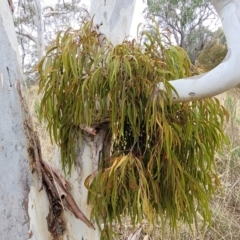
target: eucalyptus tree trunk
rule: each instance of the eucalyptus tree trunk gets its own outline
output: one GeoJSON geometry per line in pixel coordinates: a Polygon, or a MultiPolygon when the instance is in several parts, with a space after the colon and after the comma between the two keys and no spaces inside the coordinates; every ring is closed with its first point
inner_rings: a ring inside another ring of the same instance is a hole
{"type": "Polygon", "coordinates": [[[33,3],[35,16],[36,18],[36,28],[37,32],[36,37],[30,31],[33,29],[29,29],[29,32],[16,31],[19,36],[25,37],[29,40],[36,44],[37,54],[37,59],[38,61],[43,57],[45,49],[44,32],[44,24],[43,19],[42,8],[40,0],[34,0],[33,3]]]}
{"type": "MultiPolygon", "coordinates": [[[[129,37],[133,20],[134,13],[136,2],[136,0],[111,0],[113,1],[105,0],[100,0],[96,1],[92,0],[91,3],[90,13],[94,18],[94,23],[98,25],[101,33],[105,34],[108,39],[115,45],[123,41],[125,37],[129,37]]],[[[140,17],[139,16],[134,17],[140,17]]]]}
{"type": "MultiPolygon", "coordinates": [[[[30,193],[31,189],[35,189],[35,181],[36,175],[32,175],[29,165],[30,161],[28,153],[30,137],[26,135],[26,130],[27,126],[31,126],[31,122],[28,115],[24,98],[21,92],[23,81],[22,74],[20,68],[18,50],[18,46],[12,17],[7,0],[4,0],[0,2],[0,94],[0,110],[1,114],[0,121],[0,197],[1,201],[0,208],[0,239],[27,239],[32,235],[31,224],[36,224],[36,239],[48,239],[49,234],[46,230],[47,226],[44,218],[37,222],[36,211],[44,215],[48,207],[46,204],[44,207],[35,204],[30,193]]],[[[43,190],[39,195],[39,199],[47,200],[43,190]]]]}

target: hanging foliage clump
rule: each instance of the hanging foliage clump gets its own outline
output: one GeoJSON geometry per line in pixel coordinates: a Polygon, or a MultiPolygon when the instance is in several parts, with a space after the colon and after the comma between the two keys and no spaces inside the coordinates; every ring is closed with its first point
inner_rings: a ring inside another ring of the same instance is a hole
{"type": "Polygon", "coordinates": [[[111,154],[107,156],[103,155],[100,162],[98,172],[91,174],[84,183],[89,190],[89,201],[93,207],[92,214],[99,226],[104,221],[103,237],[111,238],[112,223],[120,223],[123,215],[129,215],[133,225],[145,218],[152,224],[160,216],[163,224],[168,219],[171,227],[176,228],[178,219],[190,224],[197,221],[197,211],[203,216],[204,222],[210,222],[209,199],[219,182],[216,172],[214,161],[214,154],[216,150],[220,149],[225,139],[222,126],[227,113],[216,98],[211,98],[198,101],[173,104],[171,100],[173,88],[169,83],[170,80],[192,76],[190,59],[182,48],[161,43],[163,36],[155,29],[154,37],[148,32],[144,32],[140,41],[126,41],[114,47],[106,41],[102,45],[91,21],[83,23],[79,30],[69,29],[58,34],[55,43],[38,65],[40,77],[40,90],[43,94],[40,109],[40,115],[47,120],[51,136],[60,147],[63,168],[70,171],[75,159],[75,144],[76,138],[81,138],[81,132],[82,126],[96,126],[103,121],[108,122],[111,139],[111,154]],[[161,90],[155,86],[160,82],[164,83],[165,91],[161,90]]]}

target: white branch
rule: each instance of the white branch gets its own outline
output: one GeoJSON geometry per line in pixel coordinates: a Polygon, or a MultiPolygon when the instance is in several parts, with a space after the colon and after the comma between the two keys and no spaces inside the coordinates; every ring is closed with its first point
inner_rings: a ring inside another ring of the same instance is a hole
{"type": "MultiPolygon", "coordinates": [[[[174,102],[188,101],[193,100],[201,99],[214,96],[223,92],[237,85],[240,81],[240,44],[239,40],[240,32],[240,4],[239,0],[226,0],[222,1],[214,0],[213,5],[217,11],[220,18],[222,22],[223,30],[225,34],[227,41],[228,49],[228,53],[226,57],[221,64],[211,71],[205,74],[200,75],[188,78],[175,80],[170,82],[175,89],[178,93],[178,97],[174,93],[174,102]]],[[[163,90],[163,84],[159,82],[158,87],[163,90]]]]}

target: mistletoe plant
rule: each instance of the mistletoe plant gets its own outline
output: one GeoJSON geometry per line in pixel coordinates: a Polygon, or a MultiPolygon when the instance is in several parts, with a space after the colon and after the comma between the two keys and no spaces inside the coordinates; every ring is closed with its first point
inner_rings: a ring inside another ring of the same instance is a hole
{"type": "Polygon", "coordinates": [[[40,114],[48,123],[48,128],[52,138],[60,146],[62,164],[63,168],[69,171],[74,164],[76,152],[76,139],[81,139],[83,126],[101,127],[102,122],[107,123],[108,139],[110,138],[110,152],[103,154],[100,160],[98,171],[93,173],[85,180],[85,184],[89,191],[89,201],[92,205],[92,216],[96,221],[99,227],[103,220],[102,238],[112,239],[112,223],[121,223],[123,216],[129,216],[133,225],[145,219],[154,224],[160,218],[163,226],[167,220],[173,229],[177,229],[177,221],[182,220],[190,225],[197,222],[197,213],[201,214],[205,223],[210,222],[211,218],[209,207],[209,200],[219,183],[215,168],[214,157],[215,151],[219,150],[226,139],[222,129],[227,113],[216,98],[211,98],[192,102],[172,103],[172,87],[168,80],[184,78],[192,75],[192,68],[189,58],[184,50],[178,47],[166,44],[166,37],[160,34],[157,27],[151,33],[144,31],[140,40],[125,41],[121,44],[114,46],[105,39],[103,44],[91,21],[83,23],[80,29],[76,30],[71,29],[58,33],[55,42],[38,65],[38,69],[40,76],[40,91],[42,95],[40,114]],[[160,90],[155,85],[161,81],[164,85],[166,90],[160,90]]]}

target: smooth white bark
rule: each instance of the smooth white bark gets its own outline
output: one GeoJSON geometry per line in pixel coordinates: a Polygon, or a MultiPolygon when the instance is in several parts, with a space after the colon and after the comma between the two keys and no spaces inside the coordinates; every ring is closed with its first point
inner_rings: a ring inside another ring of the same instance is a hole
{"type": "Polygon", "coordinates": [[[108,40],[109,40],[115,45],[122,42],[125,38],[130,36],[130,33],[133,20],[134,13],[136,2],[136,0],[92,0],[91,3],[90,12],[91,16],[94,16],[94,23],[98,25],[100,32],[106,35],[108,40]]]}
{"type": "Polygon", "coordinates": [[[10,42],[11,46],[11,47],[15,53],[17,57],[18,62],[20,62],[20,59],[18,51],[18,44],[17,40],[15,36],[15,32],[13,26],[13,20],[11,12],[9,11],[9,7],[8,2],[3,0],[4,1],[0,1],[0,14],[2,23],[1,23],[7,36],[8,36],[8,41],[10,42]]]}
{"type": "MultiPolygon", "coordinates": [[[[0,121],[0,197],[1,201],[0,208],[0,239],[28,239],[31,232],[31,216],[28,210],[34,209],[34,202],[29,201],[28,197],[30,189],[34,187],[34,180],[36,176],[31,174],[29,164],[27,140],[24,129],[24,124],[19,95],[16,84],[22,81],[22,75],[20,69],[18,50],[18,46],[12,16],[8,4],[8,0],[0,1],[0,90],[0,110],[1,114],[0,121]]],[[[48,234],[46,230],[46,224],[45,215],[40,222],[34,222],[36,226],[40,225],[36,234],[41,234],[42,238],[33,238],[36,239],[48,239],[48,234]],[[41,222],[45,222],[44,232],[42,233],[41,222]]],[[[48,207],[47,202],[42,202],[46,204],[43,209],[39,210],[44,215],[45,211],[48,207]]],[[[40,197],[44,196],[44,192],[42,192],[40,197]]],[[[36,219],[36,214],[33,214],[34,219],[36,219]]]]}

